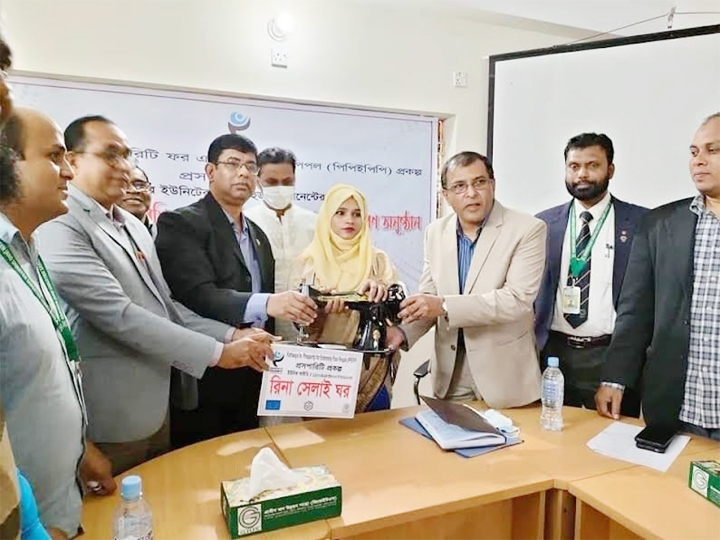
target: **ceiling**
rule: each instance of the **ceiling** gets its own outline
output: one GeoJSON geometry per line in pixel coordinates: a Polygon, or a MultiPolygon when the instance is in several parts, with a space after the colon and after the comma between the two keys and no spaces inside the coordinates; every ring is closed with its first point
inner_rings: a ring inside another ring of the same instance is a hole
{"type": "Polygon", "coordinates": [[[720,23],[720,0],[449,0],[445,1],[467,9],[488,11],[516,17],[545,22],[598,32],[608,32],[618,35],[632,35],[668,30],[668,17],[672,8],[676,8],[671,24],[673,29],[679,29],[720,23]]]}
{"type": "Polygon", "coordinates": [[[720,0],[373,0],[389,7],[399,7],[451,12],[483,22],[505,25],[527,30],[556,32],[570,36],[593,36],[600,33],[604,37],[637,35],[668,30],[670,24],[672,30],[716,24],[720,24],[720,0]],[[674,16],[669,20],[672,7],[676,7],[674,16]]]}

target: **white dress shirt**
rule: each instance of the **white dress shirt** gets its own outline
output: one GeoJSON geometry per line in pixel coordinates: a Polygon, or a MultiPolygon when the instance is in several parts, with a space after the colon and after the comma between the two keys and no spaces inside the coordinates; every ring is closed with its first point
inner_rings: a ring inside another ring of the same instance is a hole
{"type": "MultiPolygon", "coordinates": [[[[551,326],[551,330],[574,336],[595,337],[612,334],[614,328],[616,313],[613,302],[613,292],[612,288],[614,260],[615,222],[614,208],[611,206],[604,224],[592,249],[589,297],[588,301],[589,309],[587,320],[575,329],[565,320],[562,308],[562,288],[567,285],[570,255],[570,223],[566,228],[563,244],[559,277],[556,295],[556,301],[551,326]]],[[[577,236],[582,228],[581,212],[588,211],[594,216],[589,225],[591,234],[593,234],[605,209],[612,202],[609,191],[605,197],[589,209],[585,209],[577,200],[573,201],[576,222],[575,231],[577,236]]]]}
{"type": "MultiPolygon", "coordinates": [[[[260,227],[267,236],[271,245],[275,262],[275,293],[287,291],[290,271],[293,263],[300,254],[311,242],[313,238],[317,219],[317,214],[293,204],[284,213],[281,220],[275,211],[267,207],[263,202],[243,211],[244,215],[260,227]]],[[[289,321],[276,320],[275,327],[275,333],[286,339],[295,339],[297,331],[289,321]]]]}

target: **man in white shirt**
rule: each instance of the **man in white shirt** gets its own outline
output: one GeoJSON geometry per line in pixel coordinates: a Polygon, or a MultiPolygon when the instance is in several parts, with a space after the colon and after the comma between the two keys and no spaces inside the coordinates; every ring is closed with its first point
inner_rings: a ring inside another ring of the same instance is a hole
{"type": "MultiPolygon", "coordinates": [[[[67,212],[68,183],[73,177],[60,130],[51,119],[33,109],[16,109],[2,132],[3,161],[11,150],[14,171],[4,170],[0,180],[0,404],[6,420],[17,464],[29,481],[35,493],[41,520],[47,527],[57,529],[69,537],[79,534],[82,500],[81,484],[91,482],[105,493],[111,493],[116,487],[108,463],[91,443],[85,440],[86,415],[81,384],[80,357],[67,320],[62,312],[54,286],[38,253],[36,242],[36,229],[40,225],[67,212]]],[[[0,499],[10,496],[3,487],[0,499]]]]}
{"type": "MultiPolygon", "coordinates": [[[[535,327],[537,342],[543,364],[549,356],[558,356],[565,379],[565,405],[593,408],[600,372],[615,323],[617,304],[637,223],[647,209],[620,201],[608,192],[609,182],[615,173],[613,143],[605,134],[583,133],[570,139],[565,148],[565,182],[572,201],[537,214],[548,226],[546,267],[535,307],[536,314],[535,327]]],[[[639,402],[636,398],[625,401],[627,415],[639,416],[639,402]]]]}
{"type": "MultiPolygon", "coordinates": [[[[290,271],[293,263],[299,255],[311,242],[314,234],[317,214],[294,204],[296,179],[296,157],[291,151],[279,148],[267,148],[258,155],[259,181],[263,196],[263,202],[245,211],[245,216],[259,226],[269,239],[275,261],[275,293],[287,291],[290,271]]],[[[282,336],[286,340],[294,340],[297,332],[290,321],[278,319],[276,323],[275,334],[282,336]]]]}

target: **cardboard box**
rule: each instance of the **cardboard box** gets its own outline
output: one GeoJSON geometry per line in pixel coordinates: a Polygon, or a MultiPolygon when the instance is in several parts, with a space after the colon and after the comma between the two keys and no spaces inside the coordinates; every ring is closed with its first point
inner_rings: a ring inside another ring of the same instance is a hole
{"type": "Polygon", "coordinates": [[[342,505],[341,486],[327,468],[323,465],[293,469],[293,471],[302,475],[304,479],[300,484],[292,488],[264,491],[251,500],[245,499],[246,487],[249,482],[249,477],[237,480],[221,482],[221,501],[222,511],[232,539],[260,532],[265,532],[317,520],[335,517],[341,515],[342,505]]]}
{"type": "Polygon", "coordinates": [[[689,486],[694,490],[716,505],[720,507],[720,461],[695,461],[691,462],[689,477],[689,486]]]}

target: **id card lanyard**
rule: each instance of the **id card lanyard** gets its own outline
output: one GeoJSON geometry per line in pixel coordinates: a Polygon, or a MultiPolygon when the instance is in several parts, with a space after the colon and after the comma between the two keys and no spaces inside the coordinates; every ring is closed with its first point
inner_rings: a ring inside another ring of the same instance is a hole
{"type": "Polygon", "coordinates": [[[576,240],[576,219],[574,203],[571,205],[569,218],[570,224],[570,273],[576,281],[580,277],[591,255],[592,249],[601,231],[609,213],[612,203],[609,203],[606,207],[582,254],[578,258],[576,240]]]}
{"type": "Polygon", "coordinates": [[[67,358],[70,362],[80,362],[80,356],[73,336],[67,320],[61,309],[57,295],[46,268],[41,258],[38,256],[38,272],[40,277],[51,297],[53,305],[51,306],[46,298],[23,269],[9,247],[4,241],[0,240],[0,255],[10,266],[14,270],[43,306],[49,315],[56,330],[62,338],[67,358]]]}

